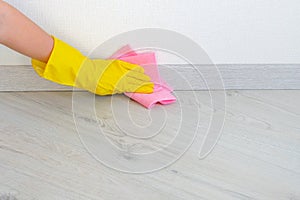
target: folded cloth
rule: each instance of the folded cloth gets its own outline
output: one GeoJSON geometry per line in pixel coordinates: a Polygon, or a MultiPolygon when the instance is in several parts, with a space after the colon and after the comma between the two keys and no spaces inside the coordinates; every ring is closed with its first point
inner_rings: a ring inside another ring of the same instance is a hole
{"type": "Polygon", "coordinates": [[[156,103],[165,104],[170,104],[176,101],[176,98],[172,94],[173,89],[163,80],[160,77],[158,69],[156,60],[155,53],[151,52],[141,53],[137,53],[128,45],[126,45],[113,54],[109,59],[117,59],[125,61],[134,64],[138,64],[144,68],[145,72],[151,79],[154,84],[154,89],[153,93],[149,94],[137,93],[125,93],[126,97],[127,96],[149,109],[153,107],[156,103]]]}

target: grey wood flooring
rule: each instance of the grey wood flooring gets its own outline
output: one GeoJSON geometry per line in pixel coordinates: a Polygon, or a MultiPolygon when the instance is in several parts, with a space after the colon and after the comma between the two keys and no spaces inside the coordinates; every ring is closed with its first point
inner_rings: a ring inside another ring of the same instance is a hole
{"type": "MultiPolygon", "coordinates": [[[[130,101],[122,95],[99,97],[95,97],[95,110],[98,122],[112,144],[120,148],[133,147],[133,151],[140,152],[156,150],[167,144],[173,136],[182,116],[178,110],[198,110],[200,122],[198,136],[182,157],[172,164],[154,172],[142,174],[124,173],[104,165],[91,154],[81,141],[89,142],[101,151],[103,144],[92,135],[77,134],[76,128],[72,110],[72,92],[0,92],[0,198],[13,197],[20,200],[101,199],[109,200],[116,199],[132,200],[199,199],[300,199],[300,90],[232,90],[226,92],[226,112],[225,121],[221,137],[214,149],[205,159],[198,159],[199,148],[210,123],[210,117],[216,110],[212,108],[209,94],[205,91],[175,91],[179,101],[175,104],[163,107],[159,106],[149,111],[130,101]],[[166,134],[162,136],[151,136],[151,127],[144,132],[133,131],[134,137],[128,139],[120,129],[127,131],[134,130],[138,126],[145,126],[152,122],[165,121],[164,128],[166,134]],[[137,125],[122,123],[126,118],[123,107],[129,110],[132,119],[137,125]],[[200,102],[194,101],[196,96],[200,102]],[[146,139],[140,140],[144,135],[146,139]]],[[[194,127],[192,114],[182,119],[185,123],[183,130],[188,138],[194,127]]],[[[85,106],[83,97],[83,102],[78,109],[84,112],[90,103],[88,97],[85,106]]],[[[87,117],[82,120],[88,123],[94,123],[93,119],[87,117]]],[[[157,157],[153,163],[163,162],[164,157],[157,157]]],[[[110,155],[105,152],[97,152],[103,154],[104,158],[110,159],[110,155]]],[[[136,161],[133,159],[129,160],[133,166],[136,161]]]]}

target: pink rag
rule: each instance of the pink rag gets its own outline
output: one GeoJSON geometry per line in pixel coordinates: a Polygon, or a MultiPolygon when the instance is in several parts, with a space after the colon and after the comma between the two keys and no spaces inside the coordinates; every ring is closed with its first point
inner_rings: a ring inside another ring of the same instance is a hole
{"type": "Polygon", "coordinates": [[[117,59],[125,61],[134,64],[138,64],[144,68],[145,72],[151,79],[154,84],[154,92],[150,94],[134,93],[125,93],[126,97],[127,96],[149,109],[153,107],[156,103],[165,104],[170,104],[176,101],[176,98],[170,93],[174,90],[169,86],[168,86],[166,82],[161,79],[159,73],[156,61],[155,53],[151,52],[143,53],[136,53],[128,44],[113,54],[109,59],[117,59]]]}

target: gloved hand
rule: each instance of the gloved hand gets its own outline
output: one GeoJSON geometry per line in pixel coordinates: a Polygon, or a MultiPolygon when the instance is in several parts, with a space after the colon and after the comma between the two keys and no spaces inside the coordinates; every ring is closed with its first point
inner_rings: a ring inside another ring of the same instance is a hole
{"type": "Polygon", "coordinates": [[[60,84],[82,88],[99,95],[107,95],[111,94],[129,92],[148,93],[152,93],[154,85],[148,76],[144,74],[144,69],[138,65],[132,64],[119,60],[105,60],[97,59],[93,60],[86,57],[77,50],[64,42],[54,37],[54,47],[47,63],[44,63],[34,59],[32,59],[32,66],[39,75],[44,78],[60,84]]]}

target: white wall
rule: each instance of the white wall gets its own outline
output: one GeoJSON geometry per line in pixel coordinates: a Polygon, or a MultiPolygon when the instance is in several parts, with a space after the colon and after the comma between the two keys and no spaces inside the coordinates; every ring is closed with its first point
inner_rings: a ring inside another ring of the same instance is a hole
{"type": "MultiPolygon", "coordinates": [[[[300,0],[294,0],[200,0],[126,0],[32,0],[6,0],[19,9],[47,31],[66,41],[86,53],[102,42],[122,32],[145,27],[158,27],[177,31],[191,38],[204,48],[214,63],[300,63],[300,0]]],[[[28,64],[29,60],[8,50],[4,47],[0,47],[0,64],[28,64]]]]}

